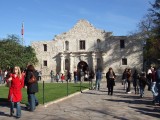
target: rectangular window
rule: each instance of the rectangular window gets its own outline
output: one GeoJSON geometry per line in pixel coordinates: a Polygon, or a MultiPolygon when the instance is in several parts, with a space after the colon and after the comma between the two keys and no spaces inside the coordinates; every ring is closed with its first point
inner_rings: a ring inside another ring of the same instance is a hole
{"type": "Polygon", "coordinates": [[[43,62],[43,66],[47,66],[47,60],[44,60],[43,62]]]}
{"type": "Polygon", "coordinates": [[[85,40],[80,40],[80,50],[85,50],[85,40]]]}
{"type": "Polygon", "coordinates": [[[47,51],[47,44],[43,44],[44,48],[44,51],[47,51]]]}
{"type": "Polygon", "coordinates": [[[126,58],[122,58],[122,65],[127,65],[127,59],[126,58]]]}
{"type": "Polygon", "coordinates": [[[120,48],[125,48],[125,41],[124,40],[120,40],[120,48]]]}

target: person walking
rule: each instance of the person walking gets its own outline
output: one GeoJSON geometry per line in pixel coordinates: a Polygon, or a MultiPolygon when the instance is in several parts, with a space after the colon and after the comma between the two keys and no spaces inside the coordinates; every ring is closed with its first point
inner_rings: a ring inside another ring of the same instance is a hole
{"type": "Polygon", "coordinates": [[[76,74],[78,74],[76,69],[74,72],[74,83],[77,83],[78,75],[76,74]]]}
{"type": "Polygon", "coordinates": [[[58,84],[60,77],[58,73],[57,72],[56,77],[56,81],[58,84]]]}
{"type": "Polygon", "coordinates": [[[71,74],[69,70],[67,72],[67,81],[71,82],[71,74]]]}
{"type": "Polygon", "coordinates": [[[152,103],[155,105],[156,102],[159,102],[157,101],[156,100],[156,96],[158,96],[158,90],[156,84],[156,71],[154,67],[151,68],[152,73],[151,86],[151,91],[153,95],[153,99],[152,103]]]}
{"type": "Polygon", "coordinates": [[[156,86],[158,91],[158,95],[156,96],[155,101],[159,101],[158,102],[160,106],[160,63],[156,72],[156,86]]]}
{"type": "Polygon", "coordinates": [[[131,93],[130,88],[131,90],[130,86],[131,88],[130,83],[131,85],[132,76],[131,69],[128,69],[127,76],[127,81],[128,87],[127,85],[126,93],[131,93]]]}
{"type": "Polygon", "coordinates": [[[61,76],[61,81],[63,84],[64,79],[65,81],[65,77],[62,73],[61,76]]]}
{"type": "Polygon", "coordinates": [[[125,68],[125,69],[122,75],[122,85],[124,85],[124,90],[126,90],[127,86],[127,76],[128,68],[125,68]]]}
{"type": "Polygon", "coordinates": [[[147,73],[147,77],[146,75],[147,79],[148,91],[152,90],[151,89],[151,85],[152,75],[152,71],[151,70],[152,66],[148,69],[147,73]]]}
{"type": "Polygon", "coordinates": [[[41,81],[42,76],[42,72],[40,70],[38,73],[38,80],[41,81]]]}
{"type": "Polygon", "coordinates": [[[147,81],[146,75],[143,71],[140,76],[139,82],[140,90],[140,96],[141,98],[144,97],[144,91],[147,81]]]}
{"type": "Polygon", "coordinates": [[[95,74],[93,70],[92,69],[89,73],[89,85],[91,90],[93,90],[93,81],[95,74]]]}
{"type": "Polygon", "coordinates": [[[139,77],[140,77],[138,72],[135,68],[135,70],[133,74],[133,84],[135,92],[135,94],[139,94],[139,77]]]}
{"type": "Polygon", "coordinates": [[[28,104],[26,108],[28,110],[33,112],[36,108],[36,105],[37,107],[39,103],[37,97],[36,99],[35,93],[39,92],[38,91],[38,73],[35,69],[33,65],[28,65],[26,72],[25,83],[25,84],[27,87],[28,102],[28,104]],[[35,81],[31,82],[31,81],[34,77],[35,81]]]}
{"type": "Polygon", "coordinates": [[[116,76],[112,68],[111,69],[111,66],[106,74],[107,85],[108,91],[108,95],[113,95],[113,88],[115,85],[115,80],[116,76]]]}
{"type": "Polygon", "coordinates": [[[96,90],[100,90],[100,82],[102,78],[102,74],[100,70],[98,69],[96,73],[96,84],[95,88],[96,90]]]}
{"type": "Polygon", "coordinates": [[[16,106],[16,118],[20,118],[21,116],[21,108],[20,103],[22,99],[22,91],[21,91],[24,86],[24,77],[21,73],[21,71],[19,67],[17,66],[15,66],[13,70],[13,73],[10,73],[9,78],[6,79],[7,83],[9,83],[10,84],[9,89],[8,99],[10,102],[10,116],[13,116],[14,112],[14,103],[16,106]]]}
{"type": "Polygon", "coordinates": [[[51,81],[52,83],[54,80],[54,73],[52,69],[50,73],[51,81]]]}

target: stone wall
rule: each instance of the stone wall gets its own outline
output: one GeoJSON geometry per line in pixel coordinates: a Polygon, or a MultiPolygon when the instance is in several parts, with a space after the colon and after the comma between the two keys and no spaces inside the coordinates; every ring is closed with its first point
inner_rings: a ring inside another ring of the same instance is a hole
{"type": "Polygon", "coordinates": [[[142,67],[142,59],[143,61],[142,52],[142,47],[139,41],[133,38],[132,38],[125,36],[113,36],[111,32],[106,32],[102,30],[97,29],[87,21],[85,20],[79,20],[75,26],[67,32],[63,33],[59,35],[56,35],[54,39],[49,41],[43,41],[33,42],[31,46],[35,49],[37,58],[38,58],[39,62],[36,66],[36,69],[42,71],[42,74],[46,77],[43,79],[50,79],[49,76],[50,71],[53,69],[54,73],[61,72],[61,64],[65,65],[64,60],[62,63],[61,60],[61,56],[63,53],[64,58],[69,60],[72,59],[70,68],[72,74],[76,66],[81,60],[85,61],[89,66],[89,68],[95,68],[96,70],[97,64],[97,58],[99,58],[102,64],[102,68],[104,75],[108,70],[109,67],[112,67],[117,74],[121,74],[126,67],[133,68],[141,69],[142,67]],[[85,50],[80,50],[79,45],[80,47],[79,42],[81,40],[85,40],[86,48],[85,50]],[[124,49],[120,49],[120,41],[121,39],[125,40],[125,47],[124,49]],[[127,58],[128,65],[122,65],[122,58],[127,58]],[[69,50],[66,50],[66,47],[65,42],[68,41],[69,45],[69,50]],[[44,51],[43,43],[47,45],[47,51],[44,51]],[[43,66],[43,61],[46,60],[47,62],[47,66],[43,66]],[[93,59],[93,52],[95,55],[94,61],[93,59]],[[69,56],[72,55],[72,57],[69,56]]]}

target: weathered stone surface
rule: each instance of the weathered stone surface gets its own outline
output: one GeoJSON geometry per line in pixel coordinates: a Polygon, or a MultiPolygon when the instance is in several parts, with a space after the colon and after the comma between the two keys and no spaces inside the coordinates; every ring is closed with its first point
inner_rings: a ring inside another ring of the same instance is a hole
{"type": "Polygon", "coordinates": [[[82,61],[86,62],[88,65],[89,69],[95,69],[100,68],[105,73],[107,72],[109,67],[113,67],[114,71],[119,74],[123,73],[122,72],[126,67],[135,68],[141,69],[142,67],[143,56],[142,55],[142,47],[140,41],[136,40],[136,39],[125,36],[113,36],[111,32],[107,32],[103,30],[100,30],[96,28],[87,21],[85,20],[79,20],[75,25],[73,28],[66,32],[59,35],[56,35],[54,39],[53,40],[43,41],[33,42],[31,46],[35,49],[37,57],[39,61],[40,62],[36,65],[36,69],[42,71],[43,79],[49,79],[49,74],[52,69],[56,75],[56,73],[64,73],[66,69],[67,70],[70,70],[71,74],[76,69],[79,62],[82,61]],[[80,49],[80,40],[85,40],[85,49],[83,50],[80,49]],[[124,40],[125,42],[125,48],[121,49],[120,46],[120,40],[124,40]],[[127,58],[127,65],[122,65],[122,58],[127,58]],[[47,51],[44,51],[44,47],[43,44],[47,44],[47,51]],[[47,66],[44,66],[43,63],[44,60],[47,61],[47,66]],[[67,43],[69,47],[67,51],[66,49],[66,45],[67,43]],[[93,54],[95,54],[94,58],[93,54]]]}

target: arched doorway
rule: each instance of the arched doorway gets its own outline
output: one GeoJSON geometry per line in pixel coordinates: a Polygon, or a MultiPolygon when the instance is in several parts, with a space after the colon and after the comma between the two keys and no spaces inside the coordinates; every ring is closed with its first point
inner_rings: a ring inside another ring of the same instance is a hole
{"type": "Polygon", "coordinates": [[[78,69],[82,69],[83,72],[88,71],[88,64],[86,62],[82,61],[80,61],[77,66],[78,69]]]}

